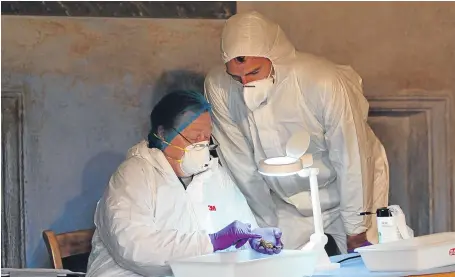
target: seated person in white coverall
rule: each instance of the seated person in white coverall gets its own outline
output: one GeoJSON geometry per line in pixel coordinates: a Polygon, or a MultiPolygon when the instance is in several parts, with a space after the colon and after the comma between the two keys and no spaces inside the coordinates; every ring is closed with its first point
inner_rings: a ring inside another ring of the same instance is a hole
{"type": "Polygon", "coordinates": [[[113,175],[103,196],[98,203],[95,215],[96,230],[92,242],[92,251],[90,255],[87,276],[105,277],[124,276],[168,276],[173,275],[167,261],[174,259],[206,254],[216,251],[244,249],[248,246],[259,252],[266,254],[278,254],[282,248],[280,230],[276,228],[258,228],[254,217],[244,197],[232,181],[223,167],[218,164],[218,159],[210,157],[209,150],[215,146],[208,144],[211,136],[211,108],[201,93],[189,91],[176,91],[167,95],[156,105],[151,114],[151,131],[147,141],[143,141],[131,148],[126,159],[113,175]],[[261,238],[274,244],[275,249],[265,249],[259,242],[261,238]]]}
{"type": "Polygon", "coordinates": [[[239,188],[245,196],[261,227],[278,226],[283,232],[282,240],[286,248],[298,249],[305,245],[314,231],[308,178],[302,178],[297,175],[285,177],[264,177],[257,172],[257,164],[261,159],[285,155],[285,144],[294,133],[305,130],[312,136],[308,152],[313,154],[314,164],[319,170],[320,197],[325,231],[336,244],[328,255],[344,253],[357,247],[377,242],[377,229],[371,216],[363,217],[358,215],[362,211],[375,212],[377,208],[388,205],[389,176],[387,158],[383,147],[367,123],[369,105],[363,94],[361,77],[350,67],[337,65],[322,58],[296,51],[279,26],[256,12],[233,15],[225,24],[221,40],[221,53],[224,64],[210,71],[205,82],[206,96],[213,109],[214,136],[220,143],[218,153],[222,162],[229,170],[239,188]]]}

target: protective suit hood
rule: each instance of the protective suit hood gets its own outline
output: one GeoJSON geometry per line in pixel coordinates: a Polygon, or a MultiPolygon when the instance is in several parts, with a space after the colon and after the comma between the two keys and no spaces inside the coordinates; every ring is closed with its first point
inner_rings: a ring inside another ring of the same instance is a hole
{"type": "Polygon", "coordinates": [[[274,64],[283,59],[289,57],[295,56],[295,48],[290,42],[278,24],[272,22],[257,12],[252,12],[244,13],[235,15],[227,20],[222,33],[221,46],[222,58],[225,63],[239,56],[251,56],[268,58],[274,64]]]}
{"type": "Polygon", "coordinates": [[[169,178],[171,180],[177,180],[171,165],[167,162],[166,158],[161,150],[156,148],[149,148],[147,140],[144,140],[130,148],[127,153],[127,159],[134,157],[140,158],[145,160],[154,167],[158,174],[159,174],[165,178],[169,178]]]}
{"type": "Polygon", "coordinates": [[[148,148],[147,144],[148,143],[144,140],[130,148],[127,153],[127,159],[133,157],[139,157],[143,158],[147,160],[151,160],[151,156],[149,152],[149,151],[153,149],[148,148]]]}

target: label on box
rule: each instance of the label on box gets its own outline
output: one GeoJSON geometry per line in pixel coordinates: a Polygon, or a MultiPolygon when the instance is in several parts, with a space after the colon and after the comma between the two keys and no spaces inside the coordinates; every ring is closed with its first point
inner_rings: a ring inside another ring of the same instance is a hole
{"type": "Polygon", "coordinates": [[[378,217],[377,219],[378,235],[378,239],[379,243],[383,243],[397,241],[401,239],[401,235],[400,234],[394,218],[392,217],[378,217]]]}

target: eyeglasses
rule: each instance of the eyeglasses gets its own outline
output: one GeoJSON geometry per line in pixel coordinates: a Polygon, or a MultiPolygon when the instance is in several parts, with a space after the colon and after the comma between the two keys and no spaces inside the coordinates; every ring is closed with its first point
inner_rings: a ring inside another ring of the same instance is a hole
{"type": "Polygon", "coordinates": [[[182,134],[174,128],[172,129],[176,132],[186,140],[187,142],[191,144],[191,149],[193,149],[197,151],[203,150],[204,148],[208,147],[209,151],[212,151],[216,149],[219,145],[213,135],[210,137],[216,142],[212,144],[202,143],[196,143],[194,144],[190,141],[182,134]]]}

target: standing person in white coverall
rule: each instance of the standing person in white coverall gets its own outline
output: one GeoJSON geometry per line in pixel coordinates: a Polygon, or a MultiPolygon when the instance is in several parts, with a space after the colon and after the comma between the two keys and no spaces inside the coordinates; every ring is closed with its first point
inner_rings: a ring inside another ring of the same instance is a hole
{"type": "Polygon", "coordinates": [[[280,230],[276,228],[258,228],[254,216],[245,199],[222,166],[218,165],[218,160],[210,157],[209,150],[215,146],[209,144],[212,129],[210,116],[211,108],[201,93],[189,91],[175,91],[165,96],[155,107],[151,115],[151,131],[147,141],[142,141],[129,150],[128,156],[113,175],[103,196],[98,203],[95,215],[96,230],[92,242],[92,250],[89,260],[87,277],[146,276],[168,276],[172,274],[168,260],[211,253],[215,251],[232,251],[239,248],[244,249],[248,246],[254,250],[266,254],[278,254],[282,247],[280,230]],[[260,244],[261,238],[272,243],[277,249],[264,249],[260,244]]]}
{"type": "Polygon", "coordinates": [[[362,217],[357,214],[364,211],[376,211],[377,207],[387,206],[389,181],[388,164],[384,148],[368,125],[367,120],[369,106],[362,92],[362,80],[351,67],[336,65],[322,58],[296,51],[279,26],[256,12],[233,15],[225,24],[221,40],[222,58],[225,64],[210,71],[205,81],[206,97],[213,107],[214,135],[220,143],[218,154],[246,198],[256,217],[260,226],[278,226],[283,232],[282,240],[286,248],[296,249],[305,245],[314,231],[308,178],[302,178],[296,175],[288,177],[264,177],[257,172],[257,164],[261,159],[286,155],[285,146],[291,135],[304,129],[312,136],[308,152],[313,154],[314,164],[320,171],[318,177],[325,232],[336,241],[337,248],[330,254],[344,253],[357,247],[377,242],[377,231],[372,217],[362,217]]]}

